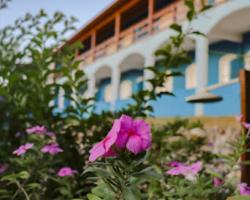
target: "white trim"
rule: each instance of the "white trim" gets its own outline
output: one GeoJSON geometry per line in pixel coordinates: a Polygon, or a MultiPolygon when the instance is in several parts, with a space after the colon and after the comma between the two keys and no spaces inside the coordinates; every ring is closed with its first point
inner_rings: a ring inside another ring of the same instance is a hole
{"type": "Polygon", "coordinates": [[[250,70],[250,52],[247,52],[244,57],[244,67],[246,70],[250,70]]]}
{"type": "Polygon", "coordinates": [[[216,89],[222,87],[236,83],[240,82],[239,81],[239,78],[234,78],[236,79],[232,79],[228,82],[224,83],[218,83],[211,86],[209,86],[205,89],[208,91],[216,89]]]}
{"type": "Polygon", "coordinates": [[[185,88],[188,89],[194,89],[197,85],[196,70],[196,64],[194,63],[188,66],[187,67],[185,71],[185,88]]]}
{"type": "Polygon", "coordinates": [[[231,66],[232,61],[236,59],[238,55],[230,53],[228,54],[227,54],[221,57],[219,61],[219,83],[226,83],[230,81],[231,79],[231,74],[232,64],[231,66]]]}

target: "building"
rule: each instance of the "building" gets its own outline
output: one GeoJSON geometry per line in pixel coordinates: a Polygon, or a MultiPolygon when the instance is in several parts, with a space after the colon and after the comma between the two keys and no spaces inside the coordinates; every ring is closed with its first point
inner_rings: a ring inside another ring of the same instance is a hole
{"type": "MultiPolygon", "coordinates": [[[[145,66],[154,65],[156,61],[153,53],[165,43],[173,33],[168,26],[174,22],[185,25],[186,8],[183,0],[117,0],[70,38],[69,42],[81,41],[85,48],[79,51],[77,58],[84,59],[82,66],[89,78],[89,95],[96,95],[96,113],[105,110],[119,110],[131,101],[131,95],[144,87],[149,87],[142,81],[151,77],[150,72],[142,72],[145,66]]],[[[167,89],[174,93],[177,97],[167,96],[162,97],[157,101],[152,103],[155,110],[154,115],[159,117],[190,116],[204,115],[209,116],[231,116],[240,114],[240,89],[238,75],[241,68],[250,69],[250,20],[250,0],[206,0],[215,6],[197,18],[192,24],[194,28],[207,35],[207,37],[193,37],[188,47],[193,58],[193,64],[181,66],[180,71],[186,76],[171,78],[166,84],[167,89]],[[195,97],[206,91],[223,99],[215,102],[191,104],[187,100],[195,97]]],[[[194,0],[196,7],[201,7],[201,0],[194,0]]]]}

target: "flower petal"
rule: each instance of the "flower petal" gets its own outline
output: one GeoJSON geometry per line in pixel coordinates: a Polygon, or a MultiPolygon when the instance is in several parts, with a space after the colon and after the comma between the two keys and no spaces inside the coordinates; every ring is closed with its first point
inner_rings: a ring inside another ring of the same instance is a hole
{"type": "Polygon", "coordinates": [[[134,123],[134,129],[136,133],[136,134],[140,135],[142,143],[142,146],[143,150],[148,150],[150,148],[151,144],[151,136],[150,125],[145,122],[146,121],[140,120],[135,120],[134,123]]]}
{"type": "Polygon", "coordinates": [[[115,120],[113,124],[112,128],[109,132],[107,136],[106,136],[104,140],[105,140],[104,145],[106,152],[109,151],[109,150],[114,143],[115,145],[115,143],[117,139],[117,135],[120,130],[120,122],[119,120],[115,120]]]}
{"type": "Polygon", "coordinates": [[[133,120],[130,116],[124,115],[122,115],[119,120],[120,122],[120,131],[119,131],[117,139],[116,144],[117,147],[122,149],[126,147],[126,144],[128,140],[130,130],[133,128],[133,120]]]}
{"type": "Polygon", "coordinates": [[[142,142],[140,136],[139,136],[135,134],[133,135],[131,135],[128,140],[126,147],[129,151],[135,154],[135,155],[139,153],[143,150],[142,147],[142,142]]]}
{"type": "Polygon", "coordinates": [[[105,150],[104,145],[102,140],[101,142],[100,142],[93,146],[93,147],[90,151],[89,161],[93,162],[94,161],[98,158],[104,155],[105,154],[105,150]]]}

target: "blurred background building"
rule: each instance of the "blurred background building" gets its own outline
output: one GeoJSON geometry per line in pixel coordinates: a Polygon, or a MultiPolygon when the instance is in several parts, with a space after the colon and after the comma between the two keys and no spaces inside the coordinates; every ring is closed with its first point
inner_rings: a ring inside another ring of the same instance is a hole
{"type": "MultiPolygon", "coordinates": [[[[88,95],[96,97],[96,113],[105,110],[119,110],[132,101],[131,96],[143,88],[149,87],[145,80],[152,78],[152,73],[142,70],[148,66],[154,65],[160,67],[153,53],[168,41],[173,32],[169,27],[173,23],[179,23],[188,26],[185,18],[187,9],[184,4],[184,0],[117,0],[71,37],[68,42],[81,41],[85,47],[78,52],[77,59],[83,59],[82,68],[87,74],[89,81],[88,95]]],[[[164,88],[158,90],[167,90],[174,93],[176,97],[170,96],[164,96],[152,103],[154,110],[154,115],[160,117],[187,116],[231,116],[240,114],[240,99],[239,70],[243,68],[250,69],[250,0],[205,0],[214,7],[198,17],[192,24],[193,28],[207,35],[207,37],[200,36],[192,37],[185,44],[193,60],[192,64],[180,66],[179,70],[185,76],[168,78],[164,88]],[[190,103],[190,101],[201,101],[207,101],[207,103],[190,103]]],[[[59,97],[56,102],[60,108],[67,106],[69,102],[59,97]]],[[[202,7],[201,0],[193,0],[197,9],[202,7]]]]}

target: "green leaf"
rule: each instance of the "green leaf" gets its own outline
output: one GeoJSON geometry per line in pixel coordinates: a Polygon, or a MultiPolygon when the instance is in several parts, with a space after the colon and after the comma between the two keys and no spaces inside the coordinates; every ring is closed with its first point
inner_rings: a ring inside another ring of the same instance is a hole
{"type": "Polygon", "coordinates": [[[99,197],[93,194],[87,194],[87,196],[88,200],[101,200],[99,197]]]}
{"type": "Polygon", "coordinates": [[[207,5],[203,7],[200,12],[204,12],[214,7],[212,6],[214,5],[207,5]]]}
{"type": "Polygon", "coordinates": [[[135,188],[133,188],[133,190],[129,188],[126,188],[126,189],[123,195],[124,200],[139,200],[141,199],[140,195],[141,196],[139,191],[135,188]]]}
{"type": "Polygon", "coordinates": [[[20,172],[17,176],[22,179],[28,179],[29,177],[29,173],[27,171],[24,171],[20,172]]]}
{"type": "Polygon", "coordinates": [[[107,177],[111,175],[109,171],[108,172],[105,168],[95,167],[90,167],[84,171],[82,175],[86,175],[87,173],[91,172],[101,177],[107,177]]]}
{"type": "Polygon", "coordinates": [[[190,11],[187,13],[187,17],[189,21],[192,21],[194,16],[195,16],[195,12],[194,11],[190,11]]]}
{"type": "Polygon", "coordinates": [[[177,24],[173,24],[169,27],[172,29],[180,33],[182,33],[182,26],[177,24]]]}
{"type": "Polygon", "coordinates": [[[226,200],[250,200],[250,197],[248,196],[236,196],[232,197],[230,197],[226,200]]]}
{"type": "Polygon", "coordinates": [[[31,183],[27,185],[27,188],[32,190],[35,189],[40,189],[42,187],[41,184],[37,183],[31,183]]]}
{"type": "Polygon", "coordinates": [[[17,175],[15,174],[9,174],[11,175],[7,175],[1,178],[2,182],[3,181],[15,182],[17,178],[17,175]]]}
{"type": "Polygon", "coordinates": [[[207,36],[203,33],[198,31],[195,31],[191,32],[191,34],[200,35],[205,37],[207,36]]]}

